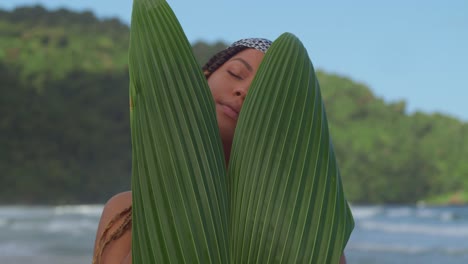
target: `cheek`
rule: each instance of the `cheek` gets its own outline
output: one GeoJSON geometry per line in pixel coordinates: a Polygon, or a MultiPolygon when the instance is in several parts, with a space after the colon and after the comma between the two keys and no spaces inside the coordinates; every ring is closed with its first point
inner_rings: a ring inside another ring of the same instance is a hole
{"type": "Polygon", "coordinates": [[[208,79],[208,83],[209,89],[214,99],[215,97],[216,99],[216,92],[217,94],[215,82],[214,80],[213,82],[213,78],[209,78],[211,79],[208,79]]]}
{"type": "Polygon", "coordinates": [[[216,72],[212,74],[208,80],[208,85],[213,97],[216,99],[220,99],[226,91],[227,87],[226,78],[221,74],[222,73],[216,72]]]}

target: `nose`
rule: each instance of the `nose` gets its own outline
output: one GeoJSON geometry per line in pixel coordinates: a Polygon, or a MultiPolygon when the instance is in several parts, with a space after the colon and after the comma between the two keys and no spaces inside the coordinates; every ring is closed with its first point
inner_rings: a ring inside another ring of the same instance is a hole
{"type": "Polygon", "coordinates": [[[248,90],[248,87],[240,86],[236,86],[238,87],[235,87],[234,91],[234,95],[237,97],[241,97],[242,100],[244,100],[248,90]]]}

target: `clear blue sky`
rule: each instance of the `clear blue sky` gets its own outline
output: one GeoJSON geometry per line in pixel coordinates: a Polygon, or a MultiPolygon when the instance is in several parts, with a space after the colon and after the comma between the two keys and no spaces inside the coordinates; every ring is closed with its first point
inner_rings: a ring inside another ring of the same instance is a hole
{"type": "MultiPolygon", "coordinates": [[[[291,32],[300,38],[306,47],[315,67],[330,72],[342,74],[369,86],[375,94],[387,101],[405,100],[410,113],[417,110],[428,113],[441,112],[468,121],[468,0],[462,0],[407,0],[377,1],[373,0],[333,1],[295,0],[280,1],[274,0],[167,0],[179,19],[190,41],[202,40],[211,41],[222,40],[231,42],[240,38],[256,36],[274,39],[284,32],[291,32]]],[[[64,7],[79,11],[91,10],[99,17],[117,17],[130,24],[132,0],[1,0],[0,8],[10,10],[16,6],[36,4],[38,3],[50,9],[64,7]]]]}

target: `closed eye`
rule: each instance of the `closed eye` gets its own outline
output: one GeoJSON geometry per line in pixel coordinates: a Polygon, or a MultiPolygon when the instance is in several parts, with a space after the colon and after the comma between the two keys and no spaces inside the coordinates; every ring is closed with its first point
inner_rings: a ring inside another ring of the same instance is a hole
{"type": "Polygon", "coordinates": [[[240,76],[232,72],[233,71],[228,70],[227,72],[232,76],[237,79],[239,80],[243,80],[244,79],[240,76]]]}

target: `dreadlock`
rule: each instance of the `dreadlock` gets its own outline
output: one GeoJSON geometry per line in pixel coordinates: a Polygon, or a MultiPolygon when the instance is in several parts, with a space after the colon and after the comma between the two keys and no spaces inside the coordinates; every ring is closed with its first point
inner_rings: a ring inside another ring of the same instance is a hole
{"type": "Polygon", "coordinates": [[[131,229],[132,219],[132,206],[129,206],[119,213],[120,214],[115,215],[107,225],[102,234],[98,243],[97,244],[97,248],[95,252],[92,263],[95,264],[100,264],[103,253],[105,249],[111,242],[116,240],[122,236],[127,231],[131,229]],[[124,219],[123,222],[112,234],[108,235],[109,230],[113,227],[116,222],[120,220],[120,219],[124,219]]]}

